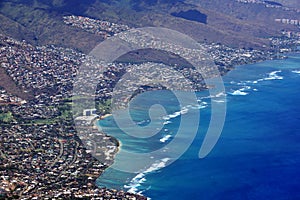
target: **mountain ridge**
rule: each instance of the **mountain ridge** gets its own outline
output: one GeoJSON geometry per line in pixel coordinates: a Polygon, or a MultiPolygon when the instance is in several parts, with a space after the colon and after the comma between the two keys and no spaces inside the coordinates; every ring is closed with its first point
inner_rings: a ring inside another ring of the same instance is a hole
{"type": "Polygon", "coordinates": [[[89,0],[82,5],[82,1],[76,0],[77,1],[63,0],[59,1],[29,0],[23,1],[17,0],[9,1],[5,0],[0,3],[0,16],[3,20],[0,21],[0,33],[11,36],[19,40],[25,40],[35,45],[42,45],[51,44],[59,46],[72,48],[87,53],[100,42],[105,39],[74,27],[70,27],[63,23],[62,17],[66,15],[76,15],[105,20],[117,23],[126,24],[132,27],[160,26],[176,30],[186,34],[192,37],[199,42],[219,43],[238,48],[255,48],[262,49],[270,47],[268,38],[272,36],[280,36],[282,30],[299,31],[298,27],[274,22],[276,18],[296,18],[300,18],[300,14],[293,11],[287,11],[276,8],[267,8],[263,5],[259,4],[247,4],[238,2],[234,0],[221,1],[219,0],[196,0],[179,1],[161,0],[140,0],[136,1],[128,0],[113,1],[101,0],[89,0]],[[194,10],[207,16],[207,23],[203,24],[175,16],[171,13],[189,12],[187,11],[194,10]]]}

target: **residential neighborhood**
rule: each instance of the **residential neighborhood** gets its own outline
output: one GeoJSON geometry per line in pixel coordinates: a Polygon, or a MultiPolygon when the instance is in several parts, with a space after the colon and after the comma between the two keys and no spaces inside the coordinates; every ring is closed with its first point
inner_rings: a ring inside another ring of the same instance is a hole
{"type": "MultiPolygon", "coordinates": [[[[110,111],[99,109],[102,103],[109,101],[113,95],[118,95],[122,93],[137,94],[148,90],[161,89],[169,89],[198,91],[207,89],[203,79],[225,74],[236,66],[280,57],[277,50],[291,51],[293,47],[299,40],[294,37],[269,38],[274,46],[272,51],[266,51],[250,49],[237,49],[216,43],[202,44],[199,50],[185,48],[171,44],[160,42],[137,31],[134,35],[117,34],[122,40],[150,48],[154,43],[156,48],[182,55],[188,60],[195,61],[205,53],[214,65],[203,65],[198,69],[188,66],[172,66],[159,62],[130,63],[118,62],[109,63],[108,66],[103,66],[101,62],[92,56],[71,49],[53,46],[34,46],[24,41],[19,41],[0,34],[0,52],[1,68],[5,69],[6,74],[15,84],[19,88],[31,98],[26,99],[18,96],[13,90],[8,91],[3,85],[0,89],[0,119],[3,125],[0,130],[0,195],[8,198],[37,199],[87,198],[100,199],[147,199],[141,196],[119,191],[95,187],[95,181],[104,170],[113,163],[114,156],[118,151],[118,141],[93,127],[96,120],[110,111]],[[84,88],[92,88],[96,83],[97,87],[94,96],[99,105],[96,109],[88,107],[83,109],[71,114],[72,98],[80,98],[86,94],[84,88]],[[87,65],[85,77],[79,80],[82,85],[82,93],[74,94],[73,85],[80,70],[87,65]],[[117,84],[122,84],[124,90],[114,90],[117,84]],[[75,127],[75,120],[83,122],[75,127]],[[102,158],[100,161],[95,159],[95,155],[102,158]]],[[[128,26],[77,16],[66,16],[63,21],[68,24],[96,34],[101,34],[110,37],[117,33],[128,30],[128,26]]],[[[120,107],[125,107],[132,95],[124,99],[120,99],[120,107]]]]}

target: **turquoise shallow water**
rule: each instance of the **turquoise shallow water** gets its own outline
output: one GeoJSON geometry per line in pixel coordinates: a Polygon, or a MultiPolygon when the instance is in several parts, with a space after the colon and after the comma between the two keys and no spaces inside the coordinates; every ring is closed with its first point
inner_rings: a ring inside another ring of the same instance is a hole
{"type": "MultiPolygon", "coordinates": [[[[141,193],[153,199],[163,200],[174,199],[300,199],[300,96],[300,55],[292,55],[286,60],[268,61],[251,65],[241,66],[222,78],[226,89],[227,113],[224,127],[221,137],[212,152],[202,160],[198,158],[199,150],[208,127],[211,114],[211,99],[202,97],[208,97],[208,91],[197,93],[199,104],[192,104],[180,107],[174,95],[167,91],[158,91],[145,93],[134,100],[131,107],[131,114],[135,122],[141,126],[145,126],[150,123],[148,112],[149,107],[153,104],[160,104],[164,106],[167,112],[167,116],[161,116],[155,123],[163,123],[163,129],[154,136],[147,139],[138,139],[128,136],[118,128],[112,117],[99,122],[99,126],[107,133],[119,139],[122,143],[122,149],[139,153],[151,152],[166,146],[175,138],[182,117],[188,117],[192,123],[198,110],[200,109],[200,120],[198,132],[190,147],[178,160],[164,168],[164,164],[168,161],[168,155],[164,155],[158,160],[153,159],[153,165],[137,174],[132,174],[108,169],[103,176],[97,180],[97,185],[117,188],[141,193]]],[[[124,162],[132,163],[133,158],[127,158],[124,162]]],[[[181,136],[182,145],[186,145],[184,136],[181,136]]],[[[186,130],[188,136],[189,126],[186,130]]],[[[118,155],[115,161],[118,162],[118,155]]]]}

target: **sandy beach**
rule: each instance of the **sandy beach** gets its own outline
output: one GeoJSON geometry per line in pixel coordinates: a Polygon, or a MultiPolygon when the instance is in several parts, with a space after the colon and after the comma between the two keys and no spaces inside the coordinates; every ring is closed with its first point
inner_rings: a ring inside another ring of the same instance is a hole
{"type": "Polygon", "coordinates": [[[108,117],[112,116],[112,114],[106,114],[102,116],[101,115],[100,120],[102,120],[108,117]]]}

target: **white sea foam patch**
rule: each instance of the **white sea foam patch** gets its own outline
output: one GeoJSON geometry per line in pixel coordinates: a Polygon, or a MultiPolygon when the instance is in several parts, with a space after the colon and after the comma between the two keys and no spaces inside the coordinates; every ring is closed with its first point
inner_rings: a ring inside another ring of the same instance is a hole
{"type": "Polygon", "coordinates": [[[213,95],[202,97],[201,96],[198,100],[198,102],[202,102],[200,101],[204,99],[209,99],[222,97],[228,95],[224,92],[221,92],[215,95],[213,95]]]}
{"type": "Polygon", "coordinates": [[[147,120],[143,120],[136,123],[138,125],[142,126],[147,124],[151,121],[149,119],[147,120]]]}
{"type": "Polygon", "coordinates": [[[161,141],[159,142],[163,143],[167,142],[172,136],[173,135],[167,135],[165,136],[159,140],[161,141]]]}
{"type": "Polygon", "coordinates": [[[258,80],[258,82],[262,81],[271,80],[282,80],[283,78],[283,76],[280,76],[277,74],[283,72],[280,70],[276,71],[274,71],[269,73],[268,76],[268,77],[261,79],[258,80]]]}
{"type": "Polygon", "coordinates": [[[191,105],[191,109],[197,110],[207,108],[208,107],[208,103],[200,100],[198,100],[199,104],[195,105],[191,105]]]}
{"type": "MultiPolygon", "coordinates": [[[[193,109],[203,109],[208,107],[208,103],[202,100],[207,99],[211,99],[211,101],[218,103],[225,103],[224,97],[228,96],[227,95],[225,92],[221,92],[215,95],[212,95],[198,98],[198,100],[197,100],[199,104],[191,107],[193,109]]],[[[235,84],[237,83],[233,81],[230,83],[235,84]]]]}
{"type": "MultiPolygon", "coordinates": [[[[232,92],[227,93],[234,96],[244,96],[248,95],[251,88],[251,86],[246,85],[249,84],[258,84],[259,82],[271,80],[281,80],[285,77],[279,75],[282,71],[280,70],[276,70],[278,71],[273,71],[267,74],[267,77],[252,81],[244,81],[238,82],[238,83],[233,81],[229,83],[234,84],[240,86],[244,86],[243,88],[236,90],[232,90],[232,92]]],[[[257,89],[253,89],[253,91],[258,91],[257,89]]],[[[299,69],[299,73],[300,75],[300,71],[299,69]]]]}
{"type": "Polygon", "coordinates": [[[234,96],[245,96],[249,94],[249,93],[241,91],[242,90],[237,90],[235,91],[228,94],[230,94],[234,96]]]}
{"type": "Polygon", "coordinates": [[[213,100],[214,102],[219,103],[225,103],[225,100],[213,100]]]}
{"type": "MultiPolygon", "coordinates": [[[[276,70],[278,71],[275,71],[268,73],[266,77],[264,78],[259,79],[257,80],[253,80],[255,81],[251,80],[238,82],[231,81],[230,83],[235,85],[242,86],[246,86],[248,84],[258,84],[259,82],[271,80],[280,80],[284,79],[284,77],[279,75],[277,75],[283,71],[279,70],[276,70]]],[[[295,70],[294,73],[297,73],[297,71],[300,75],[300,70],[295,70]]]]}
{"type": "Polygon", "coordinates": [[[246,81],[245,80],[244,85],[249,84],[257,84],[258,82],[258,80],[253,80],[255,81],[246,81]]]}
{"type": "Polygon", "coordinates": [[[175,112],[172,114],[165,116],[162,117],[163,120],[168,121],[171,119],[175,118],[181,115],[188,113],[188,108],[187,107],[183,107],[180,111],[175,112]]]}
{"type": "Polygon", "coordinates": [[[159,160],[154,163],[147,169],[145,171],[138,174],[132,179],[128,185],[124,185],[124,187],[126,190],[127,188],[129,193],[138,194],[143,194],[141,193],[145,191],[139,191],[139,189],[142,185],[147,179],[144,177],[148,174],[156,171],[165,167],[167,163],[170,159],[169,158],[166,158],[159,160]]]}
{"type": "Polygon", "coordinates": [[[167,121],[163,122],[163,125],[166,125],[172,123],[171,121],[167,121]]]}
{"type": "MultiPolygon", "coordinates": [[[[161,117],[161,119],[165,121],[162,122],[163,125],[167,125],[172,123],[172,121],[171,120],[180,116],[188,113],[190,109],[195,110],[203,109],[207,107],[208,107],[208,103],[204,101],[200,100],[208,97],[204,97],[198,100],[198,104],[193,105],[189,105],[182,107],[182,109],[171,114],[161,117]]],[[[217,94],[216,97],[220,97],[227,94],[221,93],[219,94],[217,94]]]]}
{"type": "Polygon", "coordinates": [[[240,90],[244,91],[247,90],[251,90],[251,86],[246,86],[240,90]]]}
{"type": "Polygon", "coordinates": [[[292,73],[300,74],[300,70],[293,70],[292,73]]]}
{"type": "Polygon", "coordinates": [[[230,95],[237,96],[245,96],[249,94],[248,92],[244,92],[249,90],[252,88],[250,86],[246,86],[242,88],[234,91],[233,92],[229,92],[230,95]]]}

